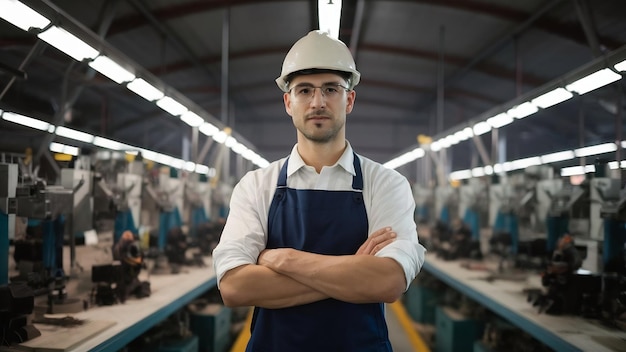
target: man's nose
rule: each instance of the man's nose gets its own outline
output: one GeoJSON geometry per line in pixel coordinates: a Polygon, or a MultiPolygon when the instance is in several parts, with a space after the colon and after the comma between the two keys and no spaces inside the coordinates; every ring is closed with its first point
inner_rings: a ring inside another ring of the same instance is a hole
{"type": "Polygon", "coordinates": [[[324,97],[322,88],[318,87],[314,87],[313,89],[311,101],[311,105],[316,106],[325,106],[325,97],[324,97]],[[318,90],[319,88],[319,92],[318,94],[318,90]]]}

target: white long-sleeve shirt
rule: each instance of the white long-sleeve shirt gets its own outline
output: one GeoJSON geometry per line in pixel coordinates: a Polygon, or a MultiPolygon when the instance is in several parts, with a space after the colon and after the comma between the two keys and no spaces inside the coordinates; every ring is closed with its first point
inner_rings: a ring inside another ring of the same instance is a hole
{"type": "MultiPolygon", "coordinates": [[[[404,176],[373,161],[359,155],[363,178],[363,197],[368,218],[368,234],[389,225],[397,235],[394,241],[375,254],[379,257],[388,257],[397,261],[403,268],[408,287],[423,265],[425,249],[419,242],[414,216],[415,203],[409,183],[404,176]]],[[[268,225],[268,216],[280,170],[287,158],[283,158],[272,163],[268,167],[248,172],[235,187],[231,197],[229,214],[218,245],[213,252],[213,260],[217,278],[218,288],[221,279],[228,270],[246,264],[256,264],[260,252],[266,248],[268,225]]],[[[305,164],[297,150],[297,145],[293,146],[287,169],[287,187],[297,189],[328,190],[352,190],[352,181],[355,174],[353,162],[353,150],[348,142],[346,150],[334,166],[324,166],[319,175],[314,168],[305,164]]]]}

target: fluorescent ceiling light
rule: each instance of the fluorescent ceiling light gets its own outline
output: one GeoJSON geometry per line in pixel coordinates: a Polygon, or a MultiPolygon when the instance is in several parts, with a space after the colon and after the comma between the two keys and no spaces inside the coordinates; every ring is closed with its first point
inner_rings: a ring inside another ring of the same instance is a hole
{"type": "Polygon", "coordinates": [[[158,157],[159,154],[153,151],[141,148],[139,149],[141,153],[143,158],[146,159],[153,161],[158,162],[159,156],[158,157]]]}
{"type": "Polygon", "coordinates": [[[474,135],[478,136],[486,133],[490,131],[491,130],[491,126],[486,122],[483,121],[478,123],[473,126],[473,131],[474,135]]]}
{"type": "Polygon", "coordinates": [[[94,136],[90,134],[65,127],[61,126],[60,126],[56,128],[56,134],[59,136],[68,138],[88,143],[92,143],[94,139],[94,136]]]}
{"type": "Polygon", "coordinates": [[[485,121],[494,128],[499,128],[509,124],[513,122],[513,118],[506,113],[501,113],[497,115],[490,118],[485,121]]]}
{"type": "Polygon", "coordinates": [[[445,149],[446,148],[450,147],[450,144],[446,138],[442,138],[435,142],[436,143],[440,146],[440,147],[445,149]]]}
{"type": "Polygon", "coordinates": [[[454,135],[457,140],[459,141],[463,141],[468,139],[472,137],[473,136],[473,132],[471,128],[468,127],[464,129],[455,133],[454,135]]]}
{"type": "Polygon", "coordinates": [[[169,165],[177,169],[182,169],[185,165],[186,162],[184,160],[176,158],[172,158],[171,162],[169,165]]]}
{"type": "Polygon", "coordinates": [[[443,148],[439,142],[440,141],[435,141],[430,144],[430,150],[436,152],[442,149],[443,148]]]}
{"type": "Polygon", "coordinates": [[[203,118],[191,111],[186,112],[180,116],[180,119],[187,124],[192,127],[198,127],[202,125],[205,121],[203,118]]]}
{"type": "Polygon", "coordinates": [[[189,172],[194,172],[196,168],[196,164],[194,162],[188,161],[184,163],[184,169],[189,172]]]}
{"type": "Polygon", "coordinates": [[[258,159],[256,159],[252,160],[252,162],[261,168],[265,168],[265,167],[269,166],[270,162],[265,159],[259,156],[258,159]]]}
{"type": "Polygon", "coordinates": [[[576,92],[581,95],[621,79],[621,75],[614,72],[610,68],[605,68],[580,79],[570,84],[565,87],[567,90],[576,92]]]}
{"type": "Polygon", "coordinates": [[[397,158],[394,159],[397,166],[394,167],[398,167],[413,161],[424,156],[425,152],[422,148],[417,148],[409,152],[403,154],[397,158]]]}
{"type": "Polygon", "coordinates": [[[248,148],[244,145],[241,143],[238,142],[231,148],[233,152],[239,155],[242,155],[248,148]]]}
{"type": "Polygon", "coordinates": [[[538,111],[538,107],[533,104],[534,103],[529,102],[525,102],[521,104],[514,107],[507,111],[507,114],[518,119],[520,119],[535,113],[538,111]]]}
{"type": "Polygon", "coordinates": [[[471,170],[471,175],[474,177],[480,177],[485,175],[483,167],[476,167],[471,170]]]}
{"type": "Polygon", "coordinates": [[[614,66],[615,70],[620,71],[626,71],[626,60],[622,61],[623,62],[618,63],[614,66]]]}
{"type": "Polygon", "coordinates": [[[101,137],[96,136],[93,141],[92,143],[97,146],[107,149],[118,150],[122,150],[127,149],[125,144],[119,143],[119,142],[108,139],[101,137]]]}
{"type": "Polygon", "coordinates": [[[0,7],[3,11],[0,11],[0,17],[23,30],[28,31],[30,27],[41,29],[45,28],[46,26],[50,24],[50,20],[18,1],[14,0],[0,0],[0,7]]]}
{"type": "Polygon", "coordinates": [[[206,175],[208,174],[210,170],[208,166],[199,164],[196,164],[195,168],[195,172],[200,174],[204,174],[206,175]]]}
{"type": "Polygon", "coordinates": [[[60,27],[53,26],[44,32],[37,34],[39,38],[63,52],[78,61],[81,61],[85,59],[93,59],[100,54],[98,51],[72,34],[60,27]]]}
{"type": "Polygon", "coordinates": [[[47,122],[39,120],[26,116],[10,112],[5,111],[2,115],[2,119],[12,122],[32,128],[44,131],[48,130],[51,125],[47,122]]]}
{"type": "Polygon", "coordinates": [[[213,135],[212,138],[217,142],[223,144],[226,140],[228,136],[224,131],[219,131],[219,132],[213,135]]]}
{"type": "Polygon", "coordinates": [[[597,145],[575,149],[574,152],[576,157],[582,157],[589,156],[606,153],[612,152],[617,150],[617,145],[614,143],[606,143],[597,145]]]}
{"type": "Polygon", "coordinates": [[[457,180],[468,179],[472,177],[472,171],[470,170],[458,170],[460,171],[455,171],[450,173],[449,178],[453,180],[457,180]]]}
{"type": "Polygon", "coordinates": [[[187,108],[182,104],[167,95],[156,102],[157,106],[158,106],[167,112],[174,116],[178,116],[186,112],[187,108]]]}
{"type": "Polygon", "coordinates": [[[202,124],[199,128],[199,131],[206,135],[207,136],[212,136],[219,132],[219,129],[215,126],[210,123],[204,122],[206,123],[202,124]]]}
{"type": "Polygon", "coordinates": [[[515,170],[524,169],[530,166],[541,165],[541,158],[537,156],[533,157],[515,160],[510,162],[510,168],[511,170],[515,170]]]}
{"type": "Polygon", "coordinates": [[[237,141],[234,137],[230,136],[228,136],[224,142],[224,145],[229,148],[232,148],[237,142],[237,141]]]}
{"type": "Polygon", "coordinates": [[[568,160],[575,158],[575,154],[574,151],[568,150],[566,151],[559,152],[543,155],[540,157],[543,164],[550,163],[558,162],[568,160]]]}
{"type": "Polygon", "coordinates": [[[494,171],[493,167],[490,165],[484,167],[484,173],[487,175],[492,175],[494,171]]]}
{"type": "Polygon", "coordinates": [[[170,165],[172,162],[174,158],[173,158],[170,156],[158,153],[156,153],[155,158],[157,160],[153,160],[163,165],[170,165]]]}
{"type": "Polygon", "coordinates": [[[127,88],[135,93],[140,96],[149,101],[152,101],[160,99],[164,96],[164,93],[141,78],[138,78],[127,84],[127,88]]]}
{"type": "Polygon", "coordinates": [[[79,154],[79,148],[72,146],[62,144],[58,143],[52,142],[49,147],[50,151],[52,151],[58,153],[66,154],[76,156],[79,154]]]}
{"type": "Polygon", "coordinates": [[[318,8],[319,28],[321,31],[329,33],[330,36],[336,39],[339,37],[339,32],[341,15],[342,1],[340,0],[318,0],[318,8]]]}
{"type": "Polygon", "coordinates": [[[242,155],[245,159],[250,160],[252,160],[258,156],[253,150],[249,149],[242,154],[242,155]]]}
{"type": "Polygon", "coordinates": [[[565,89],[559,87],[536,98],[530,101],[535,105],[544,109],[569,99],[573,97],[573,94],[565,89]]]}
{"type": "Polygon", "coordinates": [[[455,134],[451,134],[446,137],[445,138],[446,142],[450,145],[454,145],[459,143],[459,138],[457,138],[455,134]]]}
{"type": "Polygon", "coordinates": [[[97,71],[107,77],[119,84],[123,82],[128,82],[133,80],[136,78],[134,74],[130,72],[106,56],[100,55],[95,60],[90,62],[89,65],[97,71]]]}
{"type": "Polygon", "coordinates": [[[595,166],[593,165],[586,165],[584,166],[578,166],[563,168],[561,170],[561,176],[566,177],[566,176],[570,176],[583,175],[590,172],[595,172],[595,166]]]}

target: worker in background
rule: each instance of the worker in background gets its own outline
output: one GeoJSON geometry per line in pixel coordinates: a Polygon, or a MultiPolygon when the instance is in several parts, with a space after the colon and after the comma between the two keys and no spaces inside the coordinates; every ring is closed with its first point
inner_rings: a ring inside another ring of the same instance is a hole
{"type": "Polygon", "coordinates": [[[291,117],[297,133],[297,142],[289,156],[246,174],[234,188],[230,204],[230,211],[219,243],[213,252],[214,266],[222,299],[227,306],[255,306],[247,351],[391,351],[384,313],[384,302],[390,303],[400,298],[422,267],[425,249],[419,243],[413,215],[415,204],[408,181],[398,173],[355,153],[345,136],[346,116],[353,110],[356,94],[353,89],[361,79],[351,54],[344,43],[318,31],[313,31],[296,42],[286,56],[277,83],[282,91],[286,111],[291,117]]]}

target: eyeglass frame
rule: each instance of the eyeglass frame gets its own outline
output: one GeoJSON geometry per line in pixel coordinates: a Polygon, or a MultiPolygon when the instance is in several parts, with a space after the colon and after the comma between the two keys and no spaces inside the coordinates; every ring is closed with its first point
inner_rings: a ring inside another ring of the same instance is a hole
{"type": "MultiPolygon", "coordinates": [[[[307,88],[312,89],[312,93],[306,97],[309,99],[305,101],[311,101],[315,95],[316,89],[319,88],[321,93],[322,97],[327,98],[333,99],[334,97],[326,95],[329,93],[324,93],[324,88],[328,89],[329,88],[336,88],[339,94],[339,88],[343,89],[344,91],[349,92],[350,90],[348,87],[344,86],[339,83],[325,83],[320,86],[315,86],[309,83],[300,83],[295,85],[288,90],[288,93],[291,94],[294,89],[301,88],[307,88]]],[[[301,99],[297,93],[294,93],[294,98],[301,99]]]]}

